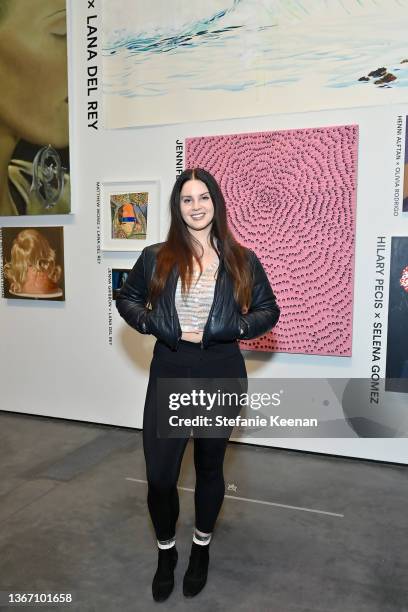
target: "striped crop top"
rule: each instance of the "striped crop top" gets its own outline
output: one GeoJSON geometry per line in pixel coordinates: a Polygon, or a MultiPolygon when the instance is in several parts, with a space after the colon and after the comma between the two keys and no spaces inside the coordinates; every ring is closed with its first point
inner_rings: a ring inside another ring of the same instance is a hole
{"type": "Polygon", "coordinates": [[[181,328],[183,332],[194,331],[203,331],[205,325],[213,302],[216,277],[216,273],[219,261],[217,259],[202,272],[201,277],[197,281],[199,274],[199,267],[195,268],[189,293],[184,298],[181,293],[181,279],[179,276],[176,291],[175,300],[175,304],[180,323],[181,328]]]}

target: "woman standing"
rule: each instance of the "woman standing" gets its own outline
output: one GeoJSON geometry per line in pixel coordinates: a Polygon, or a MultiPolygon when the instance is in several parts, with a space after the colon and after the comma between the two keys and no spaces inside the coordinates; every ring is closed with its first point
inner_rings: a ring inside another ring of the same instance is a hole
{"type": "MultiPolygon", "coordinates": [[[[144,248],[116,301],[118,311],[128,324],[143,334],[153,334],[156,339],[144,409],[143,428],[143,441],[148,487],[147,501],[158,543],[158,567],[153,580],[152,590],[155,601],[164,601],[174,588],[174,570],[178,556],[175,544],[175,531],[179,513],[177,485],[182,458],[189,438],[157,437],[156,429],[160,414],[166,407],[157,403],[157,378],[189,379],[193,377],[247,379],[247,371],[237,340],[254,338],[268,332],[278,321],[280,311],[264,269],[253,251],[238,244],[228,228],[225,200],[215,179],[204,169],[188,169],[178,177],[170,197],[171,223],[166,242],[144,248]]],[[[195,524],[189,564],[183,582],[184,596],[195,596],[204,586],[207,579],[210,539],[223,501],[225,489],[223,466],[228,437],[194,437],[194,461],[196,473],[195,502],[195,524]]]]}

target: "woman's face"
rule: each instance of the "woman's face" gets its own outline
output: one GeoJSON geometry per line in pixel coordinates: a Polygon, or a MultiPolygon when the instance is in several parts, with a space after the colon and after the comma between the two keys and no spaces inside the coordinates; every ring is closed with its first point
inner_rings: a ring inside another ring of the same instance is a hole
{"type": "Polygon", "coordinates": [[[212,222],[214,215],[214,206],[208,188],[205,183],[200,180],[192,179],[185,182],[181,190],[180,203],[181,214],[183,219],[187,225],[189,229],[197,231],[204,229],[212,222]]]}
{"type": "Polygon", "coordinates": [[[68,111],[66,21],[65,0],[12,0],[4,17],[0,21],[0,129],[3,125],[18,139],[23,139],[34,144],[42,145],[51,144],[59,149],[68,145],[68,111]]]}

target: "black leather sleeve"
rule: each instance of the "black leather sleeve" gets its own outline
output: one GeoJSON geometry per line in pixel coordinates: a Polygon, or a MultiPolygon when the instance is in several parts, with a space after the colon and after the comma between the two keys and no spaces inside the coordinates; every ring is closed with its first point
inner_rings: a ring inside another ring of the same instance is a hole
{"type": "Polygon", "coordinates": [[[280,314],[280,309],[266,273],[261,263],[255,253],[251,249],[252,262],[254,278],[254,283],[252,293],[252,302],[248,313],[240,316],[240,322],[242,327],[243,333],[240,334],[239,339],[248,340],[263,335],[272,329],[278,321],[280,314]]]}
{"type": "Polygon", "coordinates": [[[150,334],[149,323],[149,317],[150,311],[146,306],[148,294],[148,289],[145,268],[145,263],[146,247],[141,253],[134,266],[129,274],[126,282],[118,293],[116,300],[116,306],[122,318],[132,327],[143,334],[150,334]]]}

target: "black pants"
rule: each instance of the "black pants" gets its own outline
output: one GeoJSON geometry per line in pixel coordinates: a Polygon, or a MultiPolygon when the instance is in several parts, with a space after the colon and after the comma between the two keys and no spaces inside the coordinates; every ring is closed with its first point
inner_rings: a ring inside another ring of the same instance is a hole
{"type": "MultiPolygon", "coordinates": [[[[148,485],[147,503],[158,540],[167,540],[174,536],[179,513],[179,500],[177,486],[182,459],[189,437],[179,438],[169,438],[157,437],[157,416],[160,409],[157,399],[156,378],[231,378],[248,379],[245,363],[237,342],[221,343],[202,349],[201,344],[180,340],[177,351],[173,351],[157,339],[154,349],[144,409],[143,426],[143,445],[146,464],[146,474],[148,485]]],[[[223,471],[223,463],[228,440],[233,428],[231,428],[227,437],[194,437],[194,460],[196,475],[195,498],[195,527],[206,534],[212,532],[224,499],[225,485],[223,471]]],[[[239,406],[235,414],[240,412],[239,406]]]]}

